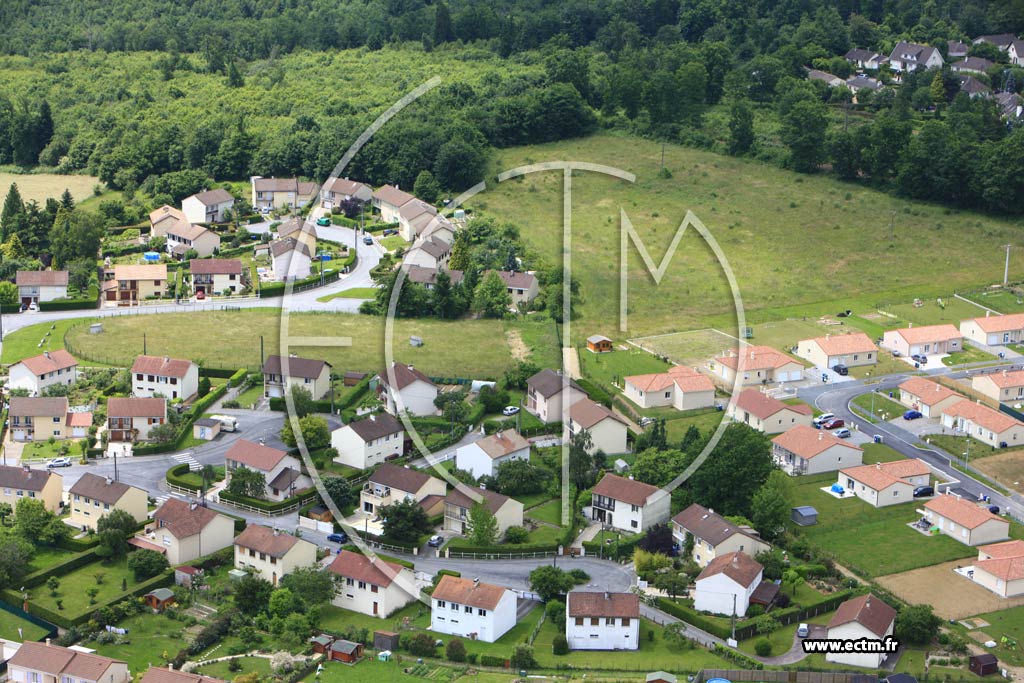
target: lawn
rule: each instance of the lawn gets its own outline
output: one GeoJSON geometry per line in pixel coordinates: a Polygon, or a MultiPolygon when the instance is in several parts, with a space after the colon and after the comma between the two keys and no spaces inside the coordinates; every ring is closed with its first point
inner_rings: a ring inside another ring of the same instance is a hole
{"type": "Polygon", "coordinates": [[[241,670],[232,672],[229,668],[230,662],[226,661],[218,662],[197,668],[195,672],[221,680],[232,680],[239,675],[252,672],[256,672],[261,678],[267,678],[271,673],[271,660],[263,657],[243,657],[238,660],[242,666],[241,670]]]}
{"type": "Polygon", "coordinates": [[[64,455],[68,455],[76,459],[81,456],[81,452],[78,447],[77,440],[55,440],[52,444],[48,441],[38,441],[26,444],[21,455],[23,460],[49,460],[64,455]]]}
{"type": "Polygon", "coordinates": [[[83,566],[59,578],[60,584],[54,597],[46,585],[40,585],[30,590],[30,601],[47,609],[62,612],[71,617],[93,610],[122,592],[122,580],[126,580],[129,588],[136,584],[132,573],[127,567],[127,558],[122,558],[105,565],[98,561],[83,566]],[[85,591],[94,586],[99,588],[95,604],[91,604],[85,591]],[[98,572],[104,573],[103,583],[97,585],[94,575],[98,572]],[[63,609],[57,609],[57,599],[62,601],[63,609]]]}
{"type": "Polygon", "coordinates": [[[407,248],[409,244],[404,238],[399,235],[393,235],[382,238],[378,240],[383,248],[388,251],[394,251],[400,248],[403,249],[407,248]]]}
{"type": "Polygon", "coordinates": [[[340,298],[361,299],[373,299],[379,289],[372,287],[357,287],[326,295],[316,298],[320,302],[327,302],[331,300],[340,298]]]}
{"type": "Polygon", "coordinates": [[[48,198],[59,199],[65,189],[70,191],[75,201],[79,203],[92,196],[94,187],[100,182],[98,178],[86,175],[62,175],[42,173],[36,174],[16,174],[4,172],[0,172],[0,204],[5,200],[11,183],[16,183],[22,199],[26,203],[33,199],[42,206],[48,198]]]}
{"type": "Polygon", "coordinates": [[[999,454],[1016,453],[1020,454],[1024,448],[998,449],[973,437],[944,434],[930,434],[925,437],[929,443],[938,447],[950,454],[958,457],[965,458],[969,462],[975,459],[999,454]]]}
{"type": "MultiPolygon", "coordinates": [[[[909,409],[898,402],[878,392],[871,391],[867,393],[856,396],[851,403],[862,409],[865,415],[870,416],[872,413],[880,419],[891,419],[906,412],[909,409]]],[[[872,422],[878,421],[872,418],[872,422]]]]}
{"type": "MultiPolygon", "coordinates": [[[[712,152],[623,136],[599,135],[556,143],[497,150],[491,172],[558,158],[606,164],[637,174],[635,184],[589,171],[575,171],[572,178],[573,240],[572,267],[585,295],[572,331],[576,342],[597,331],[606,334],[619,316],[620,211],[624,211],[656,264],[660,263],[686,212],[691,209],[717,240],[737,279],[749,324],[805,316],[813,318],[851,308],[857,315],[889,302],[932,301],[957,289],[970,289],[1002,275],[1001,245],[1011,242],[1019,230],[1015,221],[965,212],[950,215],[945,207],[912,201],[822,175],[800,175],[753,160],[726,157],[712,152]],[[808,247],[808,235],[828,234],[826,251],[808,247]],[[895,238],[890,240],[889,216],[895,211],[895,238]],[[664,166],[673,176],[657,177],[664,151],[664,166]],[[930,247],[920,248],[925,234],[930,247]]],[[[629,314],[627,335],[635,336],[712,326],[723,330],[735,325],[732,298],[721,266],[695,230],[687,230],[659,285],[655,284],[631,244],[628,258],[629,314]]],[[[560,263],[562,221],[563,173],[543,172],[489,185],[468,204],[502,216],[514,216],[528,245],[549,265],[560,263]]],[[[950,316],[963,316],[971,305],[949,299],[945,313],[950,316]]],[[[1019,277],[1022,256],[1011,253],[1011,278],[1019,277]]],[[[909,318],[938,317],[924,306],[909,318]]]]}
{"type": "Polygon", "coordinates": [[[34,551],[30,565],[30,572],[41,570],[67,559],[69,551],[49,546],[37,545],[34,551]]]}
{"type": "Polygon", "coordinates": [[[99,644],[94,642],[88,643],[88,647],[95,648],[102,655],[126,661],[133,672],[144,672],[151,666],[167,666],[162,656],[165,652],[172,658],[185,645],[182,638],[183,623],[169,618],[163,614],[142,613],[124,620],[117,625],[127,630],[128,644],[99,644]]]}
{"type": "Polygon", "coordinates": [[[51,351],[64,348],[64,337],[68,329],[78,325],[84,325],[84,330],[88,333],[88,323],[97,319],[67,318],[51,323],[42,323],[31,325],[4,336],[2,352],[0,356],[0,363],[7,365],[15,363],[25,358],[41,354],[45,351],[51,351]]]}
{"type": "MultiPolygon", "coordinates": [[[[202,487],[203,481],[200,472],[197,471],[193,472],[191,471],[177,477],[193,486],[202,487]]],[[[214,476],[211,484],[221,481],[225,478],[225,466],[214,466],[214,476]]]]}
{"type": "MultiPolygon", "coordinates": [[[[449,676],[457,675],[446,667],[434,668],[430,676],[406,674],[404,669],[415,666],[415,659],[406,654],[403,661],[397,661],[403,656],[399,655],[388,662],[381,662],[372,657],[368,657],[353,667],[339,662],[326,662],[323,671],[318,677],[314,672],[304,679],[304,683],[423,683],[428,678],[435,681],[450,681],[449,676]]],[[[490,680],[477,674],[476,676],[456,679],[468,683],[505,683],[512,680],[512,674],[498,675],[503,677],[490,680]]],[[[484,677],[492,674],[483,674],[484,677]]]]}
{"type": "Polygon", "coordinates": [[[948,355],[942,358],[942,363],[947,366],[952,366],[962,364],[995,361],[999,360],[995,356],[970,345],[965,345],[962,351],[954,354],[948,355]]]}
{"type": "Polygon", "coordinates": [[[1017,666],[1024,666],[1024,650],[1021,646],[1024,641],[1024,605],[1008,609],[976,616],[990,624],[980,630],[999,644],[991,650],[1001,661],[1017,666]],[[1003,635],[1017,642],[1016,647],[1011,647],[1000,642],[1003,635]]]}
{"type": "Polygon", "coordinates": [[[666,425],[666,432],[669,442],[680,442],[691,425],[697,427],[701,434],[708,436],[716,429],[723,418],[725,412],[714,409],[707,409],[698,411],[691,411],[679,417],[667,420],[666,425]]]}
{"type": "MultiPolygon", "coordinates": [[[[264,355],[279,353],[280,337],[350,337],[352,346],[292,346],[285,350],[330,361],[337,372],[352,370],[374,371],[385,364],[381,340],[384,329],[383,317],[335,313],[293,313],[283,319],[280,311],[269,309],[247,309],[239,311],[199,312],[153,316],[126,316],[104,320],[104,334],[90,335],[87,326],[76,327],[68,335],[69,347],[84,357],[126,364],[136,357],[145,333],[150,354],[203,358],[208,366],[228,369],[242,366],[259,368],[262,336],[264,355]],[[187,336],[180,333],[185,327],[191,332],[187,336]]],[[[395,322],[394,345],[396,360],[411,363],[429,375],[498,379],[517,357],[525,357],[544,368],[561,364],[555,324],[547,318],[534,321],[467,320],[455,322],[402,319],[395,322]],[[410,347],[406,342],[410,335],[419,335],[425,342],[422,347],[410,347]]]]}
{"type": "Polygon", "coordinates": [[[579,350],[579,355],[582,373],[586,377],[597,381],[607,386],[614,386],[622,388],[624,376],[661,373],[666,371],[671,365],[644,350],[630,346],[625,350],[616,350],[610,353],[594,354],[583,348],[579,350]]]}
{"type": "MultiPolygon", "coordinates": [[[[875,577],[971,556],[972,549],[945,535],[928,537],[913,530],[906,525],[919,519],[915,502],[877,509],[857,498],[836,499],[819,489],[835,482],[836,474],[801,477],[796,483],[794,499],[796,505],[810,505],[818,510],[818,524],[799,529],[809,542],[835,557],[836,561],[862,576],[875,577]]],[[[870,463],[884,457],[885,451],[873,449],[865,452],[864,461],[870,463]]]]}
{"type": "Polygon", "coordinates": [[[561,524],[561,499],[553,499],[543,504],[526,511],[525,515],[533,519],[544,522],[557,525],[561,524]]]}
{"type": "Polygon", "coordinates": [[[263,396],[264,388],[262,384],[258,383],[239,393],[235,399],[244,408],[252,408],[258,399],[263,396]]]}
{"type": "Polygon", "coordinates": [[[952,324],[958,327],[960,322],[965,319],[984,316],[986,311],[981,307],[951,296],[942,296],[942,305],[938,305],[938,298],[923,299],[922,305],[916,306],[911,302],[895,304],[884,308],[887,313],[895,314],[901,320],[919,325],[952,324]]]}
{"type": "Polygon", "coordinates": [[[0,639],[5,639],[18,642],[27,641],[38,641],[48,634],[46,630],[20,617],[3,610],[0,614],[0,639]]]}
{"type": "MultiPolygon", "coordinates": [[[[788,651],[791,647],[799,622],[795,622],[787,626],[783,626],[767,636],[772,645],[771,656],[778,656],[788,651]]],[[[756,635],[748,639],[739,641],[738,648],[750,656],[756,655],[755,645],[759,640],[766,636],[756,635]]],[[[828,613],[820,614],[807,619],[804,623],[826,625],[834,615],[834,611],[828,613]]]]}
{"type": "Polygon", "coordinates": [[[1024,301],[1011,291],[1003,290],[984,291],[969,293],[961,293],[964,297],[978,303],[980,305],[1005,314],[1024,312],[1024,301]]]}

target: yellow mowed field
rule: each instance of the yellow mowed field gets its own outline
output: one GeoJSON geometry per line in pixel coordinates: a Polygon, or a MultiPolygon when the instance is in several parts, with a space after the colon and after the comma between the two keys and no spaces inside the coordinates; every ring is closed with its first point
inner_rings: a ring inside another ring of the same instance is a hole
{"type": "Polygon", "coordinates": [[[65,189],[69,190],[76,202],[80,202],[92,195],[94,186],[99,182],[98,178],[82,175],[30,174],[16,174],[0,172],[0,205],[5,200],[11,183],[16,183],[20,194],[24,201],[35,200],[41,204],[49,197],[59,198],[65,189]]]}

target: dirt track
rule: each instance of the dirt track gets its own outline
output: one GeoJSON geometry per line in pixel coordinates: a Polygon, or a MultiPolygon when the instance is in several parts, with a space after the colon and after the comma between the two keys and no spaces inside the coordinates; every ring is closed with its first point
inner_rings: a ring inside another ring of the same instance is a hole
{"type": "Polygon", "coordinates": [[[960,619],[978,614],[1024,605],[1024,596],[1004,599],[953,571],[956,566],[970,565],[970,559],[963,559],[901,573],[878,577],[877,582],[911,604],[924,603],[932,605],[936,614],[945,619],[960,619]]]}

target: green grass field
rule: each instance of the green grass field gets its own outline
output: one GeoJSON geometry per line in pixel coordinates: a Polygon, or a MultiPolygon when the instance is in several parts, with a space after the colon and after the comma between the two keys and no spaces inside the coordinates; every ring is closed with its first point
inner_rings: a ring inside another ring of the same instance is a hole
{"type": "Polygon", "coordinates": [[[59,611],[71,617],[93,610],[122,592],[122,580],[126,580],[129,588],[135,585],[133,574],[127,567],[126,557],[107,564],[98,561],[83,566],[59,577],[60,584],[56,596],[51,595],[50,591],[46,585],[37,586],[30,591],[30,602],[51,610],[59,611]],[[91,604],[86,592],[91,586],[99,589],[95,604],[91,604]],[[94,575],[101,571],[104,575],[103,583],[97,585],[94,575]],[[63,609],[57,609],[57,599],[62,601],[63,609]]]}
{"type": "MultiPolygon", "coordinates": [[[[104,333],[92,336],[85,323],[70,330],[67,336],[71,352],[111,364],[128,365],[141,350],[145,333],[149,353],[202,359],[209,367],[234,368],[244,365],[255,370],[260,364],[260,336],[263,340],[265,354],[278,353],[284,324],[279,310],[249,309],[235,312],[213,312],[122,317],[104,320],[104,333]]],[[[555,324],[548,319],[507,321],[491,320],[471,320],[452,322],[401,319],[395,322],[394,353],[396,360],[411,363],[428,374],[497,379],[515,358],[524,356],[543,367],[554,367],[560,363],[555,324]],[[410,335],[419,335],[426,343],[421,347],[410,347],[407,341],[410,335]]],[[[384,318],[354,314],[293,313],[286,319],[289,336],[347,336],[353,340],[352,347],[289,347],[290,352],[329,360],[337,371],[355,370],[372,371],[383,367],[384,318]]],[[[9,339],[35,339],[40,332],[32,327],[13,333],[9,339]]]]}
{"type": "Polygon", "coordinates": [[[1008,609],[976,616],[991,624],[980,630],[999,644],[991,650],[1000,660],[1015,666],[1024,666],[1024,649],[1020,646],[1024,641],[1024,605],[1008,609]],[[1015,648],[1000,642],[1003,635],[1018,642],[1015,648]]]}
{"type": "MultiPolygon", "coordinates": [[[[636,184],[579,170],[572,176],[573,269],[586,296],[573,332],[576,341],[617,322],[619,309],[620,210],[625,211],[657,265],[688,210],[692,210],[716,238],[735,273],[750,323],[835,313],[848,308],[859,314],[880,304],[950,296],[954,289],[972,289],[1002,277],[1002,260],[993,256],[1018,230],[1014,222],[907,200],[823,176],[802,176],[760,163],[672,145],[665,146],[665,166],[674,177],[658,178],[662,145],[625,136],[601,135],[558,143],[500,150],[492,166],[495,172],[549,160],[586,161],[611,165],[637,174],[636,184]],[[895,211],[895,239],[890,241],[889,219],[895,211]],[[808,239],[825,246],[808,248],[808,239]],[[928,249],[920,248],[927,235],[928,249]]],[[[655,285],[632,246],[629,258],[629,337],[705,326],[734,327],[731,297],[719,264],[695,231],[687,231],[660,285],[655,285]]],[[[561,172],[542,172],[495,184],[471,200],[471,206],[514,218],[527,241],[547,264],[559,263],[561,213],[563,181],[561,172]]],[[[1019,254],[1011,254],[1011,278],[1020,278],[1024,262],[1019,254]]],[[[946,314],[959,316],[963,311],[950,302],[946,314]]]]}
{"type": "Polygon", "coordinates": [[[268,678],[271,673],[271,659],[263,657],[243,657],[238,660],[242,667],[240,671],[233,671],[229,669],[230,662],[226,661],[218,662],[201,667],[196,670],[200,674],[223,680],[232,680],[239,675],[254,672],[262,678],[268,678]]]}
{"type": "Polygon", "coordinates": [[[389,235],[391,236],[379,238],[379,242],[384,249],[392,252],[400,248],[404,249],[409,246],[409,242],[399,235],[389,235]]]}
{"type": "Polygon", "coordinates": [[[7,335],[3,339],[3,346],[0,361],[3,365],[10,365],[23,359],[41,354],[45,351],[51,351],[64,348],[64,336],[69,329],[83,323],[88,333],[88,323],[95,319],[68,318],[51,323],[44,323],[28,326],[7,335]]]}
{"type": "Polygon", "coordinates": [[[855,397],[852,402],[856,406],[862,408],[865,414],[869,416],[872,412],[880,418],[891,419],[904,413],[909,408],[877,392],[869,392],[855,397]]]}
{"type": "Polygon", "coordinates": [[[996,357],[973,346],[966,346],[963,351],[953,354],[947,356],[942,359],[943,364],[947,366],[951,366],[968,363],[975,363],[993,361],[997,361],[996,357]]]}
{"type": "Polygon", "coordinates": [[[354,288],[316,298],[320,302],[327,302],[332,300],[341,298],[360,299],[373,299],[378,289],[370,287],[354,288]]]}
{"type": "Polygon", "coordinates": [[[141,613],[122,621],[117,625],[128,630],[127,637],[129,642],[122,644],[108,644],[88,643],[89,647],[95,648],[102,655],[126,661],[133,672],[144,672],[151,666],[167,666],[162,656],[165,651],[172,658],[184,645],[182,638],[183,622],[170,619],[164,614],[141,613]]]}
{"type": "Polygon", "coordinates": [[[65,189],[69,190],[76,202],[80,202],[92,196],[94,186],[99,183],[99,178],[85,175],[62,175],[42,173],[34,174],[16,174],[4,172],[0,172],[0,205],[5,200],[11,183],[16,183],[20,194],[24,203],[34,199],[42,206],[47,198],[59,198],[65,189]]]}
{"type": "Polygon", "coordinates": [[[546,522],[550,524],[561,525],[561,499],[553,499],[539,506],[533,508],[525,512],[526,516],[539,521],[546,522]]]}
{"type": "Polygon", "coordinates": [[[969,461],[994,455],[1020,452],[1024,447],[1002,449],[998,449],[972,437],[946,434],[930,434],[925,438],[932,444],[955,456],[966,457],[969,461]]]}
{"type": "Polygon", "coordinates": [[[47,634],[46,630],[22,618],[8,612],[4,611],[0,613],[0,638],[18,642],[27,641],[37,641],[43,638],[47,634]]]}
{"type": "Polygon", "coordinates": [[[982,306],[1006,314],[1024,312],[1024,300],[1012,292],[1000,289],[1000,290],[961,293],[962,296],[975,302],[982,306]]]}
{"type": "Polygon", "coordinates": [[[609,353],[595,354],[588,351],[584,347],[579,350],[580,365],[584,376],[595,380],[609,387],[614,386],[621,387],[625,376],[665,372],[671,366],[650,353],[646,351],[630,346],[627,350],[616,350],[609,353]]]}

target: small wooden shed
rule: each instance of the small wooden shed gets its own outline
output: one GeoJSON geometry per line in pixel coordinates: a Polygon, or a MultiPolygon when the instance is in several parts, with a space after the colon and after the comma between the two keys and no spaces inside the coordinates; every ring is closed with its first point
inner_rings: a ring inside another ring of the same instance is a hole
{"type": "Polygon", "coordinates": [[[309,518],[324,522],[330,522],[334,520],[332,514],[324,505],[318,505],[310,509],[305,515],[309,518]]]}
{"type": "Polygon", "coordinates": [[[974,655],[969,658],[969,670],[973,673],[979,676],[984,676],[999,673],[998,659],[995,655],[986,653],[987,654],[974,655]]]}
{"type": "Polygon", "coordinates": [[[350,387],[356,385],[364,379],[368,374],[364,372],[352,371],[348,371],[344,373],[344,386],[350,387]]]}
{"type": "Polygon", "coordinates": [[[181,586],[191,588],[195,576],[203,574],[203,570],[192,566],[183,566],[175,568],[175,584],[181,586]]]}
{"type": "Polygon", "coordinates": [[[670,673],[663,671],[656,671],[648,674],[645,679],[645,683],[677,683],[677,677],[670,673]]]}
{"type": "Polygon", "coordinates": [[[168,605],[173,604],[176,600],[174,592],[168,588],[158,588],[147,593],[143,596],[146,604],[152,609],[162,612],[168,605]]]}
{"type": "Polygon", "coordinates": [[[399,633],[388,631],[374,631],[373,644],[374,649],[379,650],[389,650],[394,651],[398,649],[399,641],[399,633]]]}
{"type": "Polygon", "coordinates": [[[602,335],[593,335],[587,338],[587,347],[589,351],[596,353],[603,353],[613,351],[613,344],[612,340],[602,335]]]}
{"type": "Polygon", "coordinates": [[[309,639],[314,653],[319,654],[327,654],[334,640],[332,636],[325,634],[320,634],[309,639]]]}
{"type": "Polygon", "coordinates": [[[363,645],[355,642],[340,639],[335,641],[330,645],[329,655],[329,659],[351,664],[355,663],[362,658],[363,652],[363,645]]]}

